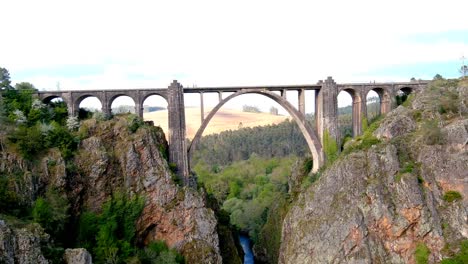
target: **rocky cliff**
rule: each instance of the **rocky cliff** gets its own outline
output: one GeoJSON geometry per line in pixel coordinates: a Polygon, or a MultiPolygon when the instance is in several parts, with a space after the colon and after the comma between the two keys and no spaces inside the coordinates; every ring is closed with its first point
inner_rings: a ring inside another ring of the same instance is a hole
{"type": "MultiPolygon", "coordinates": [[[[161,129],[149,126],[140,126],[135,132],[124,115],[108,121],[97,121],[93,119],[85,121],[80,128],[81,141],[72,161],[65,162],[58,151],[52,149],[35,162],[29,162],[24,160],[12,150],[5,147],[0,156],[0,172],[19,175],[14,187],[23,204],[31,204],[45,188],[54,187],[67,195],[70,205],[72,216],[77,217],[84,210],[99,212],[103,203],[114,193],[118,191],[133,195],[139,195],[145,198],[145,205],[141,216],[137,221],[137,239],[141,245],[154,240],[164,240],[170,247],[175,248],[185,256],[187,263],[221,263],[220,246],[217,231],[217,221],[212,210],[206,207],[203,193],[198,190],[179,186],[165,158],[167,154],[167,144],[161,129]]],[[[6,230],[0,234],[13,234],[9,228],[1,226],[6,230]]],[[[3,237],[5,245],[12,244],[3,237]]],[[[5,253],[0,249],[0,255],[5,253]]]]}
{"type": "Polygon", "coordinates": [[[338,159],[321,174],[320,178],[301,194],[291,207],[283,223],[279,263],[417,263],[438,263],[442,259],[457,253],[461,241],[468,238],[468,112],[466,107],[468,98],[468,88],[446,83],[433,84],[425,91],[412,97],[409,102],[390,113],[384,118],[377,129],[350,143],[338,159]],[[371,147],[364,144],[371,141],[375,143],[371,147]]]}

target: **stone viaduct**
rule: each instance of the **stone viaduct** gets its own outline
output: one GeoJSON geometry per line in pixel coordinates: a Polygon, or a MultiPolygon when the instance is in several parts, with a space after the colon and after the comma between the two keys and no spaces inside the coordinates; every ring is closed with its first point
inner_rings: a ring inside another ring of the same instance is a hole
{"type": "Polygon", "coordinates": [[[232,87],[185,88],[175,80],[166,88],[116,90],[85,90],[63,91],[41,91],[37,94],[43,102],[47,103],[56,98],[60,98],[67,104],[69,115],[77,115],[80,103],[87,97],[96,97],[102,102],[102,111],[110,117],[112,103],[118,96],[128,96],[134,100],[137,115],[143,118],[143,103],[150,95],[158,95],[166,99],[168,104],[169,126],[168,136],[169,144],[169,161],[177,165],[177,173],[187,185],[189,180],[190,164],[190,159],[205,129],[212,118],[221,107],[231,99],[244,94],[259,94],[274,100],[286,110],[298,125],[305,138],[313,158],[313,171],[317,171],[324,163],[325,157],[322,148],[323,136],[326,130],[339,143],[337,95],[342,91],[348,92],[353,99],[352,112],[353,136],[359,136],[362,132],[362,123],[367,114],[366,103],[367,94],[372,90],[376,92],[380,99],[380,111],[383,115],[396,106],[395,98],[399,90],[407,94],[426,87],[429,81],[419,81],[391,83],[360,83],[338,84],[329,76],[327,79],[312,85],[251,86],[232,87]],[[186,135],[184,93],[200,93],[201,111],[201,125],[190,145],[187,147],[186,135]],[[305,90],[315,90],[315,115],[316,131],[305,120],[305,90]],[[203,93],[218,93],[219,103],[205,117],[203,98],[203,93]],[[298,104],[295,108],[286,98],[287,91],[297,91],[298,104]],[[230,94],[223,99],[223,93],[230,94]]]}

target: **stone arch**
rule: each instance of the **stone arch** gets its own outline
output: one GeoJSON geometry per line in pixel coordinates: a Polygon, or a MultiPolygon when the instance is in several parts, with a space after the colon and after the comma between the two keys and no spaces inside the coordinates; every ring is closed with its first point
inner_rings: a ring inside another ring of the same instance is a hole
{"type": "Polygon", "coordinates": [[[68,115],[71,115],[73,111],[72,106],[72,105],[67,97],[57,94],[53,94],[55,95],[49,95],[42,98],[41,97],[41,101],[45,104],[49,104],[55,99],[61,99],[67,108],[68,115]]]}
{"type": "Polygon", "coordinates": [[[113,95],[109,98],[108,99],[106,107],[107,107],[112,114],[112,104],[117,98],[122,97],[127,97],[131,98],[135,106],[135,114],[138,114],[139,110],[138,101],[139,103],[138,99],[133,97],[132,95],[124,93],[125,92],[118,92],[120,93],[111,94],[113,95]]]}
{"type": "Polygon", "coordinates": [[[275,93],[266,90],[250,89],[245,89],[238,91],[223,99],[206,117],[197,132],[188,149],[189,159],[191,159],[193,151],[194,151],[205,129],[213,117],[223,105],[235,97],[245,94],[258,94],[263,95],[273,100],[282,106],[292,117],[296,122],[305,138],[312,155],[313,161],[313,171],[316,172],[323,164],[323,155],[322,146],[315,131],[305,122],[305,116],[301,113],[291,104],[287,100],[275,93]]]}
{"type": "Polygon", "coordinates": [[[169,104],[168,100],[166,96],[160,93],[151,92],[144,95],[140,96],[140,101],[139,105],[141,106],[141,113],[138,115],[146,120],[144,121],[149,121],[153,122],[153,125],[161,127],[167,134],[168,128],[169,117],[168,116],[169,104]],[[158,111],[151,113],[151,107],[159,107],[163,108],[166,107],[166,115],[159,118],[158,111]],[[158,99],[153,99],[153,103],[150,103],[151,99],[150,97],[156,98],[158,99]],[[145,112],[145,106],[150,107],[146,110],[149,112],[145,112]],[[164,100],[159,100],[162,98],[164,100]],[[148,98],[150,100],[147,102],[148,98]]]}
{"type": "Polygon", "coordinates": [[[380,114],[383,114],[381,115],[388,113],[391,109],[392,102],[391,89],[387,89],[382,87],[372,87],[372,88],[366,91],[366,98],[367,100],[367,96],[371,90],[377,93],[379,97],[380,101],[380,114]]]}
{"type": "Polygon", "coordinates": [[[43,98],[42,97],[42,102],[45,104],[49,104],[52,100],[57,99],[62,99],[63,102],[68,105],[70,103],[65,99],[67,98],[65,98],[60,95],[50,95],[48,96],[47,96],[43,98]]]}
{"type": "MultiPolygon", "coordinates": [[[[379,101],[378,111],[377,116],[382,114],[384,109],[383,110],[384,105],[383,102],[385,94],[386,93],[384,89],[380,87],[375,87],[373,88],[368,90],[365,94],[366,105],[366,109],[367,111],[367,104],[369,104],[368,99],[369,95],[372,91],[376,93],[378,97],[379,101]]],[[[366,111],[366,116],[370,119],[371,118],[367,115],[370,114],[366,111]]]]}
{"type": "Polygon", "coordinates": [[[74,102],[73,107],[73,111],[72,115],[77,116],[78,116],[79,107],[82,101],[87,98],[91,97],[95,97],[96,98],[100,101],[101,105],[101,111],[107,114],[105,110],[105,102],[99,95],[90,93],[86,93],[79,96],[74,102]]]}
{"type": "Polygon", "coordinates": [[[409,95],[413,92],[413,88],[406,86],[402,86],[404,87],[397,87],[397,88],[394,95],[396,107],[397,106],[401,104],[406,101],[409,95]]]}
{"type": "Polygon", "coordinates": [[[140,99],[140,103],[142,106],[144,102],[148,97],[153,96],[159,96],[165,99],[165,100],[168,104],[168,99],[166,95],[161,93],[155,92],[150,92],[148,93],[143,96],[142,95],[140,99]]]}
{"type": "MultiPolygon", "coordinates": [[[[342,92],[346,92],[351,96],[352,100],[352,122],[353,138],[362,134],[362,122],[363,118],[362,113],[364,112],[361,95],[357,90],[350,88],[345,88],[338,91],[338,95],[337,96],[342,92]]],[[[336,101],[338,104],[338,99],[336,101]]],[[[337,104],[337,108],[338,110],[338,106],[337,104]]]]}

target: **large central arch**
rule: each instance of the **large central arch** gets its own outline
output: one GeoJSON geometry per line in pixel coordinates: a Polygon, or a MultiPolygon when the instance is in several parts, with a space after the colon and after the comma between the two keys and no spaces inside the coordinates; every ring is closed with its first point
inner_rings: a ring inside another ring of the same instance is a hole
{"type": "Polygon", "coordinates": [[[190,145],[188,150],[189,162],[190,163],[193,156],[193,152],[198,144],[205,129],[213,117],[222,106],[230,100],[238,96],[245,94],[258,94],[263,95],[273,100],[282,106],[293,118],[299,127],[305,138],[312,155],[313,161],[313,167],[312,169],[315,173],[323,164],[323,153],[321,144],[315,132],[310,125],[306,123],[304,114],[301,113],[297,110],[284,98],[271,91],[255,89],[242,89],[227,97],[218,103],[218,104],[207,116],[202,123],[190,145]]]}

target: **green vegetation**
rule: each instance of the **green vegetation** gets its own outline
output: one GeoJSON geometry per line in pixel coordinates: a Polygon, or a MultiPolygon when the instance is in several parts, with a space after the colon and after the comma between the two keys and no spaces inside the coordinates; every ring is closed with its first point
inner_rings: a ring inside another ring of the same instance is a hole
{"type": "Polygon", "coordinates": [[[138,129],[140,127],[144,126],[144,123],[142,119],[137,116],[133,114],[129,114],[128,117],[128,121],[129,125],[128,128],[131,133],[135,133],[138,129]]]}
{"type": "Polygon", "coordinates": [[[436,120],[429,120],[425,122],[424,122],[421,128],[421,132],[424,136],[424,143],[428,145],[432,145],[441,144],[443,143],[443,139],[440,127],[438,125],[436,120]]]}
{"type": "Polygon", "coordinates": [[[198,176],[199,182],[204,185],[208,193],[214,196],[219,203],[223,204],[222,208],[230,214],[230,222],[242,231],[248,233],[252,239],[256,244],[261,229],[265,225],[269,211],[273,204],[286,195],[288,188],[287,180],[295,157],[284,158],[282,159],[277,158],[269,159],[261,158],[254,154],[248,159],[249,160],[237,162],[223,168],[209,166],[204,163],[199,163],[194,168],[198,176]]]}
{"type": "Polygon", "coordinates": [[[224,166],[236,161],[248,160],[252,152],[263,158],[286,157],[290,155],[305,156],[309,151],[305,140],[298,126],[292,121],[286,121],[276,125],[271,125],[262,127],[248,128],[244,128],[234,131],[226,131],[219,134],[209,135],[201,139],[194,154],[194,164],[201,162],[215,166],[224,166]]]}
{"type": "Polygon", "coordinates": [[[457,191],[450,190],[450,191],[445,192],[443,196],[443,200],[450,203],[456,201],[460,200],[462,199],[462,195],[457,191]]]}
{"type": "Polygon", "coordinates": [[[330,136],[330,135],[327,129],[324,133],[323,138],[323,149],[326,156],[327,161],[327,164],[332,164],[336,159],[338,155],[338,148],[336,140],[330,136]]]}
{"type": "Polygon", "coordinates": [[[83,212],[80,217],[78,227],[77,245],[88,249],[93,255],[96,263],[184,263],[183,258],[175,250],[170,250],[164,242],[160,241],[153,242],[143,249],[138,248],[135,238],[135,230],[136,221],[141,214],[144,206],[144,197],[136,196],[131,197],[119,192],[112,195],[111,199],[104,203],[100,214],[87,211],[83,212]]]}
{"type": "Polygon", "coordinates": [[[443,259],[441,262],[441,264],[464,264],[468,263],[468,240],[465,240],[461,242],[461,243],[459,251],[451,257],[449,258],[443,259]]]}
{"type": "Polygon", "coordinates": [[[365,150],[376,144],[380,143],[380,140],[376,138],[373,134],[373,133],[379,126],[382,120],[381,116],[373,122],[369,126],[364,132],[361,136],[357,137],[352,141],[348,144],[345,147],[342,153],[345,155],[360,150],[365,150]]]}
{"type": "Polygon", "coordinates": [[[39,154],[50,148],[58,147],[65,159],[70,159],[76,149],[78,142],[78,138],[70,131],[65,126],[67,119],[67,110],[66,106],[63,102],[44,104],[33,96],[35,89],[33,85],[28,83],[21,83],[12,88],[5,89],[2,94],[5,111],[5,116],[7,116],[7,122],[11,124],[16,124],[15,130],[10,131],[8,135],[8,140],[17,147],[19,153],[27,160],[32,160],[39,154]]]}
{"type": "Polygon", "coordinates": [[[414,255],[415,255],[416,263],[419,264],[427,264],[430,253],[430,251],[427,246],[423,243],[418,243],[418,244],[416,247],[414,255]]]}
{"type": "MultiPolygon", "coordinates": [[[[88,128],[79,129],[79,119],[68,117],[66,105],[62,102],[52,102],[46,105],[35,97],[36,90],[32,84],[21,83],[11,87],[8,72],[0,67],[0,126],[0,150],[19,154],[25,159],[24,168],[8,168],[0,171],[0,213],[4,219],[18,227],[26,227],[34,222],[40,224],[50,236],[49,243],[41,244],[42,253],[52,263],[63,263],[64,248],[84,247],[92,252],[94,263],[184,263],[184,259],[176,252],[160,241],[152,242],[145,248],[137,245],[135,223],[142,211],[144,204],[143,198],[137,196],[129,197],[121,193],[114,194],[111,199],[104,204],[101,213],[85,212],[80,213],[70,209],[69,201],[62,190],[58,190],[43,182],[34,170],[28,171],[41,159],[48,155],[46,166],[50,169],[58,165],[58,158],[64,158],[66,176],[71,177],[78,176],[79,170],[72,161],[80,139],[87,138],[88,128]],[[39,190],[29,190],[33,181],[39,190]],[[56,158],[54,149],[60,150],[61,155],[56,158]],[[76,241],[69,240],[76,234],[76,241]],[[37,196],[35,200],[30,199],[37,196]]],[[[130,132],[135,132],[144,124],[142,120],[129,114],[128,119],[130,132]]],[[[162,154],[167,153],[167,146],[160,147],[162,154]]],[[[88,119],[90,115],[82,111],[88,119]]]]}
{"type": "Polygon", "coordinates": [[[68,209],[69,209],[69,205],[68,201],[65,196],[61,194],[56,190],[50,187],[46,192],[45,197],[40,197],[36,200],[32,209],[32,214],[33,220],[41,225],[45,230],[49,234],[55,237],[59,237],[62,233],[68,220],[69,216],[68,209]]]}

